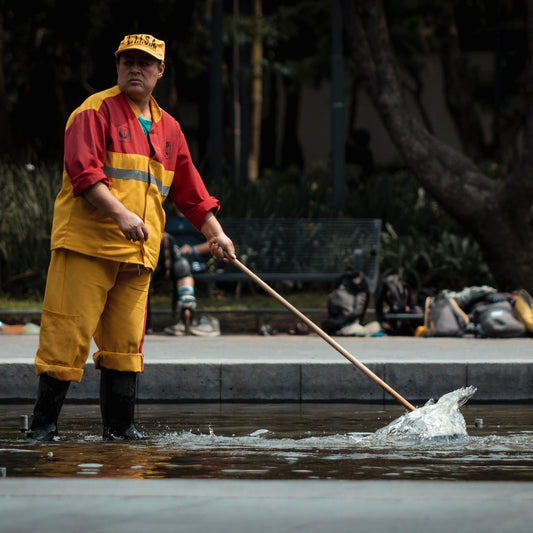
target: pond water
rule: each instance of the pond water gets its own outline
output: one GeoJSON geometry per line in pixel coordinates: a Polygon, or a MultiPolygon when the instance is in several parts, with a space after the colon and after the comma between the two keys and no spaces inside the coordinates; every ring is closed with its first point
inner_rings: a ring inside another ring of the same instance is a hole
{"type": "Polygon", "coordinates": [[[460,409],[467,424],[468,438],[447,442],[389,442],[385,444],[373,440],[373,433],[406,413],[402,407],[350,404],[141,404],[137,406],[137,425],[147,436],[146,440],[134,442],[102,442],[99,407],[95,405],[65,405],[60,418],[60,442],[38,443],[26,440],[20,429],[20,415],[31,415],[32,405],[0,405],[0,470],[8,477],[77,477],[156,478],[278,479],[321,479],[366,480],[389,479],[416,480],[496,480],[533,481],[533,405],[467,405],[460,409]]]}

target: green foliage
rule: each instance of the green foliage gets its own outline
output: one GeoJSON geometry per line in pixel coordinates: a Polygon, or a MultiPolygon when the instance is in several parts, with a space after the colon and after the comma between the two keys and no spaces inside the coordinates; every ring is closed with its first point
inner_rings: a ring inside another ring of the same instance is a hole
{"type": "Polygon", "coordinates": [[[423,189],[410,171],[402,168],[379,172],[364,179],[358,176],[356,167],[348,167],[347,181],[348,187],[348,194],[346,200],[346,215],[360,218],[369,217],[381,218],[384,225],[390,223],[400,235],[416,234],[420,232],[432,238],[438,238],[443,231],[456,233],[461,231],[453,219],[444,212],[436,201],[423,189]]]}
{"type": "Polygon", "coordinates": [[[24,165],[0,162],[0,211],[2,215],[0,222],[0,294],[10,294],[15,296],[36,297],[43,291],[49,259],[50,233],[54,200],[60,186],[61,172],[60,166],[44,165],[37,167],[31,164],[24,165]]]}
{"type": "MultiPolygon", "coordinates": [[[[461,230],[418,185],[411,173],[403,169],[379,173],[362,179],[355,167],[348,168],[346,206],[344,210],[333,209],[331,202],[330,175],[328,165],[316,163],[304,172],[292,167],[285,172],[269,170],[255,183],[238,184],[229,179],[209,185],[210,193],[221,199],[221,218],[381,218],[383,222],[380,250],[380,266],[382,274],[396,272],[405,277],[416,290],[424,287],[458,289],[468,285],[491,284],[492,279],[475,241],[461,230]]],[[[59,165],[23,165],[4,161],[0,163],[0,208],[3,216],[0,222],[0,296],[11,297],[39,298],[43,293],[49,258],[50,233],[54,199],[60,187],[61,171],[59,165]]]]}
{"type": "Polygon", "coordinates": [[[397,273],[408,282],[411,287],[417,291],[424,288],[431,288],[437,291],[442,289],[459,290],[467,286],[486,285],[493,285],[493,279],[484,261],[478,245],[471,237],[443,232],[438,239],[429,237],[422,232],[423,228],[419,229],[416,234],[401,236],[396,233],[391,225],[387,224],[381,238],[380,266],[382,275],[397,273]]]}
{"type": "Polygon", "coordinates": [[[227,218],[244,218],[248,217],[263,218],[273,218],[277,217],[292,218],[310,218],[327,217],[332,215],[331,204],[326,199],[330,197],[326,178],[327,170],[324,164],[318,163],[305,172],[296,167],[291,167],[285,171],[267,170],[256,183],[238,184],[228,178],[219,183],[210,184],[210,191],[221,200],[222,210],[221,215],[227,218]]]}
{"type": "Polygon", "coordinates": [[[396,0],[385,0],[384,5],[390,30],[390,35],[400,67],[415,79],[419,79],[425,70],[429,68],[428,54],[438,52],[441,45],[435,26],[438,21],[442,19],[447,3],[440,0],[405,0],[400,3],[396,0]]]}
{"type": "Polygon", "coordinates": [[[341,211],[334,211],[330,202],[331,195],[328,166],[323,163],[318,163],[303,172],[293,167],[286,172],[267,171],[256,183],[237,185],[229,181],[209,187],[221,200],[222,208],[221,215],[228,218],[255,217],[265,218],[296,217],[322,218],[331,217],[382,218],[384,230],[381,237],[380,250],[380,268],[382,274],[399,273],[417,290],[430,287],[436,289],[460,289],[465,286],[485,284],[492,284],[493,280],[476,242],[459,227],[455,221],[442,210],[438,204],[418,183],[410,171],[402,169],[381,172],[363,179],[355,166],[347,168],[347,184],[346,207],[341,211]]]}

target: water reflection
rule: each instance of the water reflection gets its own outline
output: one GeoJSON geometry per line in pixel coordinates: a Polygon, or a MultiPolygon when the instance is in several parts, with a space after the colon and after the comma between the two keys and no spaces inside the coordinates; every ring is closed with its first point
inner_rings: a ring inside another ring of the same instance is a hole
{"type": "Polygon", "coordinates": [[[138,407],[139,426],[149,437],[146,441],[131,443],[102,442],[99,409],[93,405],[66,405],[60,420],[61,442],[35,443],[25,440],[19,430],[19,416],[31,412],[31,406],[0,405],[0,467],[6,467],[8,477],[114,477],[138,479],[153,478],[336,479],[533,480],[533,406],[464,406],[462,410],[470,437],[459,442],[430,442],[420,443],[398,442],[383,444],[374,438],[374,432],[405,413],[401,407],[365,406],[349,404],[208,404],[144,405],[138,407]]]}

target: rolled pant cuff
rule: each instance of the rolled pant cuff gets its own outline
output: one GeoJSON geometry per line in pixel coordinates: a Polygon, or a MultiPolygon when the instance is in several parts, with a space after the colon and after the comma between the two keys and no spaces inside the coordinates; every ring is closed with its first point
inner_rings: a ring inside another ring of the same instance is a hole
{"type": "Polygon", "coordinates": [[[110,370],[134,372],[138,373],[143,372],[144,368],[143,362],[144,358],[143,353],[122,353],[103,351],[97,351],[93,356],[95,367],[97,369],[105,368],[110,370]]]}
{"type": "Polygon", "coordinates": [[[71,381],[79,383],[81,382],[83,374],[83,369],[74,368],[56,365],[51,365],[44,363],[36,361],[35,366],[37,376],[45,373],[51,377],[63,381],[71,381]]]}

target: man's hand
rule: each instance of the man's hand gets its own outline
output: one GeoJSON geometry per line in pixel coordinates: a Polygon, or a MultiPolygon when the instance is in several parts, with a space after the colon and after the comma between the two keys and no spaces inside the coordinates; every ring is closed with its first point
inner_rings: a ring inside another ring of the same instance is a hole
{"type": "Polygon", "coordinates": [[[214,237],[209,240],[209,247],[211,254],[215,257],[224,261],[224,262],[228,262],[232,259],[236,259],[235,251],[233,243],[229,237],[223,233],[219,235],[214,237]]]}
{"type": "Polygon", "coordinates": [[[212,212],[208,212],[201,230],[208,241],[210,251],[213,256],[226,262],[236,258],[234,245],[232,241],[224,232],[220,224],[212,212]]]}
{"type": "Polygon", "coordinates": [[[142,219],[137,215],[126,208],[109,190],[106,184],[101,181],[93,185],[83,193],[84,198],[95,207],[115,220],[119,228],[127,239],[133,242],[138,242],[142,243],[148,239],[148,231],[142,219]]]}
{"type": "Polygon", "coordinates": [[[126,238],[127,239],[134,242],[138,241],[142,243],[148,239],[148,231],[142,219],[138,215],[126,209],[125,212],[115,218],[116,222],[126,238]]]}

